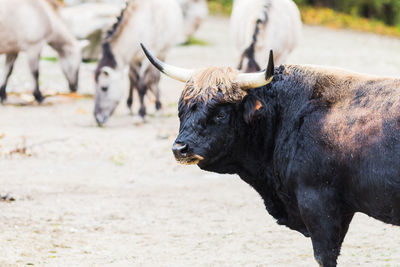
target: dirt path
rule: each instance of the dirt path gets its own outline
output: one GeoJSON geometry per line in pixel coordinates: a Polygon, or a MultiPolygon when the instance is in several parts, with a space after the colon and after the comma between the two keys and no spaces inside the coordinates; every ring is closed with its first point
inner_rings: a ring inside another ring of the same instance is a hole
{"type": "MultiPolygon", "coordinates": [[[[0,106],[0,193],[13,195],[17,201],[9,203],[0,202],[0,266],[26,265],[45,266],[315,266],[310,240],[293,231],[277,225],[266,211],[260,198],[254,191],[237,177],[203,172],[195,166],[179,166],[173,159],[170,148],[178,130],[177,101],[182,84],[162,78],[164,113],[159,117],[151,116],[147,124],[136,127],[123,104],[105,128],[96,128],[92,114],[93,99],[74,100],[62,98],[49,99],[44,106],[0,106]],[[16,149],[23,147],[23,141],[28,150],[16,149]]],[[[368,73],[395,76],[400,74],[399,40],[345,31],[334,31],[323,28],[305,27],[301,45],[290,58],[290,62],[334,65],[368,73]]],[[[377,221],[362,215],[357,215],[346,238],[339,262],[339,266],[400,266],[400,229],[377,221]]],[[[234,51],[227,36],[227,19],[209,18],[196,36],[209,42],[209,46],[176,47],[170,54],[169,62],[182,66],[195,67],[211,65],[235,65],[234,51]]],[[[46,92],[64,90],[66,84],[56,63],[42,62],[42,87],[46,92]]],[[[13,91],[26,91],[30,86],[25,62],[21,57],[10,85],[13,91]]],[[[93,92],[91,73],[94,65],[84,65],[82,73],[81,93],[93,92]]],[[[11,96],[10,102],[20,101],[11,96]]]]}

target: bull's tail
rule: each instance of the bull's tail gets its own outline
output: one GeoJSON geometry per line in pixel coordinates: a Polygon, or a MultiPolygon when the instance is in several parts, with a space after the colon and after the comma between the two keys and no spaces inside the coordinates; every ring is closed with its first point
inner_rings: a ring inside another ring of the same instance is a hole
{"type": "Polygon", "coordinates": [[[266,0],[259,18],[256,20],[255,27],[252,37],[252,41],[249,47],[245,49],[241,56],[240,62],[238,68],[240,70],[244,70],[244,72],[255,72],[261,70],[260,65],[256,62],[255,57],[255,46],[257,42],[259,33],[262,26],[266,25],[268,21],[268,12],[271,4],[269,0],[266,0]]]}

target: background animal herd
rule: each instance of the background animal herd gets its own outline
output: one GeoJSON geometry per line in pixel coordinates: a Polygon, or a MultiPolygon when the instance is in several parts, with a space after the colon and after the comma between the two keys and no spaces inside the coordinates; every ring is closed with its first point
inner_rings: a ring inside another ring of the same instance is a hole
{"type": "MultiPolygon", "coordinates": [[[[91,51],[99,51],[99,63],[94,75],[95,83],[95,119],[101,127],[113,113],[124,95],[123,81],[125,77],[125,70],[129,67],[129,91],[127,105],[133,114],[132,106],[134,91],[138,92],[140,104],[138,114],[145,120],[146,110],[144,98],[149,88],[156,97],[156,110],[161,109],[159,82],[159,75],[145,58],[138,44],[143,41],[161,60],[165,59],[171,47],[183,43],[190,38],[198,28],[201,22],[207,15],[207,1],[174,0],[168,1],[128,1],[123,7],[116,21],[107,30],[101,29],[96,33],[102,41],[96,40],[98,46],[101,42],[101,49],[93,48],[93,40],[82,40],[82,47],[63,21],[59,3],[54,0],[20,0],[12,2],[4,0],[2,22],[6,26],[2,32],[3,43],[0,52],[6,55],[5,70],[0,92],[1,102],[5,101],[7,96],[6,91],[7,83],[12,72],[14,63],[20,51],[27,52],[30,68],[35,81],[34,98],[40,103],[44,99],[39,88],[39,62],[41,50],[46,43],[52,46],[60,55],[60,62],[71,92],[76,92],[78,85],[79,62],[82,58],[81,50],[86,46],[92,46],[91,51]],[[23,15],[29,18],[36,23],[21,19],[23,15]],[[15,7],[23,7],[14,14],[15,7]]],[[[235,1],[231,22],[231,34],[240,55],[239,69],[248,72],[260,70],[260,65],[267,61],[266,51],[275,50],[275,61],[279,64],[284,63],[288,55],[294,48],[300,37],[301,31],[300,15],[294,3],[290,0],[272,2],[268,1],[256,0],[252,1],[235,1]]],[[[74,15],[68,11],[63,13],[67,21],[74,15]]],[[[220,38],[229,38],[227,35],[220,38]]]]}

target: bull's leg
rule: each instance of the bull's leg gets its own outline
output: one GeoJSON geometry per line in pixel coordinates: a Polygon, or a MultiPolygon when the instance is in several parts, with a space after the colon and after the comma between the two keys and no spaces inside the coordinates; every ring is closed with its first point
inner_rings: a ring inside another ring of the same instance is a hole
{"type": "Polygon", "coordinates": [[[6,55],[5,69],[3,75],[1,82],[0,93],[0,100],[3,104],[4,100],[6,100],[7,96],[6,92],[6,88],[9,78],[10,77],[13,70],[14,64],[17,58],[18,54],[19,53],[11,53],[6,55]]]}
{"type": "Polygon", "coordinates": [[[131,65],[129,69],[129,76],[130,84],[129,93],[127,101],[127,105],[129,109],[131,114],[133,114],[132,108],[133,100],[133,92],[136,87],[137,89],[137,85],[139,78],[139,70],[136,66],[132,65],[131,65]]]}
{"type": "Polygon", "coordinates": [[[344,215],[342,212],[341,204],[335,199],[336,193],[332,190],[327,189],[309,190],[301,189],[298,194],[298,204],[302,218],[310,233],[312,241],[315,260],[323,267],[335,267],[337,264],[337,259],[340,253],[340,249],[350,223],[352,217],[351,213],[344,215]]]}
{"type": "Polygon", "coordinates": [[[140,104],[139,115],[143,118],[141,119],[145,120],[146,112],[146,108],[144,102],[144,98],[147,90],[147,86],[145,84],[144,86],[140,86],[139,85],[138,90],[140,104]]]}
{"type": "Polygon", "coordinates": [[[149,77],[148,72],[149,74],[149,69],[150,63],[149,65],[146,61],[141,64],[139,71],[139,76],[137,90],[138,90],[140,106],[139,111],[139,115],[143,118],[141,119],[145,120],[146,113],[146,109],[144,101],[144,98],[148,90],[151,81],[149,81],[149,77]]]}
{"type": "Polygon", "coordinates": [[[343,242],[346,235],[349,227],[354,215],[354,213],[349,213],[347,214],[342,216],[341,219],[341,227],[340,236],[341,240],[340,243],[342,243],[343,242]]]}
{"type": "Polygon", "coordinates": [[[152,81],[150,85],[150,90],[152,91],[156,98],[155,107],[157,111],[161,109],[162,107],[162,105],[160,99],[160,90],[159,85],[160,77],[160,72],[156,70],[157,71],[151,71],[152,78],[151,79],[152,81]]]}
{"type": "Polygon", "coordinates": [[[35,88],[33,94],[37,102],[41,103],[42,102],[44,98],[41,93],[39,89],[39,65],[41,49],[43,47],[39,46],[37,46],[32,48],[27,51],[29,60],[29,64],[32,76],[33,76],[35,84],[35,88]]]}
{"type": "Polygon", "coordinates": [[[133,114],[132,108],[133,100],[133,95],[134,85],[133,87],[132,82],[130,82],[129,93],[127,101],[127,106],[130,111],[130,114],[133,114]]]}

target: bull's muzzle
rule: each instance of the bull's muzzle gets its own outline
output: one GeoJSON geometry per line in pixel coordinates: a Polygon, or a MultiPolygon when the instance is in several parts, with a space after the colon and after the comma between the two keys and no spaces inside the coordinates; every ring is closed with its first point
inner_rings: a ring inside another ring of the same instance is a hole
{"type": "Polygon", "coordinates": [[[102,127],[107,121],[109,117],[110,116],[105,115],[101,113],[95,113],[95,118],[97,123],[99,127],[102,127]]]}
{"type": "Polygon", "coordinates": [[[172,150],[176,158],[184,158],[188,155],[187,154],[189,147],[187,144],[178,143],[174,143],[172,150]]]}
{"type": "Polygon", "coordinates": [[[172,148],[172,151],[176,159],[179,163],[186,164],[196,164],[205,158],[201,156],[193,153],[188,144],[180,142],[175,142],[172,148]]]}
{"type": "Polygon", "coordinates": [[[77,92],[78,88],[77,82],[73,83],[69,83],[69,86],[70,92],[75,93],[73,92],[77,92]]]}

